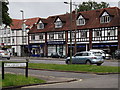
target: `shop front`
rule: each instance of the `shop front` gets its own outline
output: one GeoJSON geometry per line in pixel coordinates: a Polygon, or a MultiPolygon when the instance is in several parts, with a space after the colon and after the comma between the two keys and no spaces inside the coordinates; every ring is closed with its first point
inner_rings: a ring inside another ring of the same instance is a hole
{"type": "Polygon", "coordinates": [[[48,56],[51,56],[52,53],[56,53],[62,56],[63,55],[65,55],[65,49],[66,51],[65,46],[65,41],[49,41],[48,43],[47,41],[48,51],[48,56]]]}
{"type": "Polygon", "coordinates": [[[115,49],[116,51],[118,47],[118,43],[95,43],[97,44],[93,44],[92,48],[93,46],[93,49],[101,49],[105,51],[107,53],[113,55],[111,54],[115,52],[115,49]]]}
{"type": "Polygon", "coordinates": [[[43,57],[44,55],[44,51],[43,53],[44,49],[44,44],[38,44],[36,45],[29,45],[30,52],[30,56],[35,57],[43,57]]]}

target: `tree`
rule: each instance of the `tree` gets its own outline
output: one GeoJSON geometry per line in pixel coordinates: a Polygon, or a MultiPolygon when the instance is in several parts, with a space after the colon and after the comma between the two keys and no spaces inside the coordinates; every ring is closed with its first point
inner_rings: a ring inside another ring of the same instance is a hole
{"type": "Polygon", "coordinates": [[[79,8],[78,11],[84,11],[95,10],[104,8],[108,8],[109,6],[109,4],[105,2],[98,3],[94,1],[87,1],[89,2],[84,2],[81,4],[79,4],[79,8]]]}
{"type": "Polygon", "coordinates": [[[9,9],[7,5],[10,3],[6,0],[7,1],[0,1],[2,8],[2,23],[8,26],[10,26],[10,25],[12,22],[12,20],[9,15],[8,11],[9,9]]]}

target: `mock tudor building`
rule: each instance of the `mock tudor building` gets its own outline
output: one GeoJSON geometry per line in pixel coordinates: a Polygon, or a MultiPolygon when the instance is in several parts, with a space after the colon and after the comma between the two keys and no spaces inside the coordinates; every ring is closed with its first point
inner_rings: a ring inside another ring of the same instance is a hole
{"type": "Polygon", "coordinates": [[[61,15],[51,16],[46,19],[41,19],[41,17],[35,25],[31,28],[28,34],[29,34],[29,47],[31,55],[32,56],[49,56],[53,53],[57,53],[63,55],[69,56],[70,54],[70,47],[71,47],[74,55],[75,51],[75,42],[76,40],[76,44],[77,52],[83,51],[91,49],[102,49],[106,51],[108,53],[112,54],[115,50],[120,48],[120,9],[116,7],[110,7],[112,8],[107,8],[96,10],[95,10],[80,12],[75,17],[75,13],[73,10],[72,17],[72,36],[71,34],[72,42],[72,48],[70,45],[70,29],[71,31],[70,24],[70,15],[69,13],[61,15]]]}
{"type": "Polygon", "coordinates": [[[29,54],[28,45],[28,31],[32,28],[33,24],[37,23],[39,19],[40,18],[31,18],[27,19],[23,19],[25,20],[17,19],[12,19],[12,24],[9,28],[9,26],[6,27],[5,25],[2,25],[0,29],[1,29],[0,32],[0,43],[2,44],[11,51],[12,55],[23,56],[27,56],[29,54]],[[24,25],[23,23],[24,20],[24,25]],[[22,28],[23,27],[25,28],[22,28]]]}

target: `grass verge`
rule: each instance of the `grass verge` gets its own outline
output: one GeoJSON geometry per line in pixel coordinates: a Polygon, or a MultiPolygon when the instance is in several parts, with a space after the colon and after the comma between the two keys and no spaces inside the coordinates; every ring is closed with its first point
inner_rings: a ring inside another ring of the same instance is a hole
{"type": "Polygon", "coordinates": [[[26,77],[22,75],[10,74],[5,74],[5,78],[6,79],[2,80],[2,87],[15,86],[25,85],[32,84],[45,83],[45,81],[34,77],[29,76],[27,79],[26,77]]]}
{"type": "Polygon", "coordinates": [[[60,71],[58,70],[63,71],[75,71],[86,72],[101,73],[116,73],[120,72],[120,70],[117,68],[120,68],[120,67],[107,66],[103,66],[89,65],[84,65],[76,64],[66,65],[54,64],[50,64],[36,63],[29,63],[29,68],[38,69],[43,69],[52,70],[56,70],[60,71]]]}

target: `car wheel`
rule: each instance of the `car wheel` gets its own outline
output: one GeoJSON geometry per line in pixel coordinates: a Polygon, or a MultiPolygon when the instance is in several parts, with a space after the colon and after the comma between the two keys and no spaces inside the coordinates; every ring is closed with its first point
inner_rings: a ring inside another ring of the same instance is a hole
{"type": "Polygon", "coordinates": [[[91,63],[88,59],[86,62],[87,65],[91,65],[91,63]]]}
{"type": "Polygon", "coordinates": [[[70,64],[70,60],[68,60],[67,59],[66,64],[70,64]]]}
{"type": "Polygon", "coordinates": [[[7,58],[7,60],[10,60],[10,58],[7,58]]]}
{"type": "Polygon", "coordinates": [[[102,63],[98,63],[97,66],[101,66],[102,63]]]}

